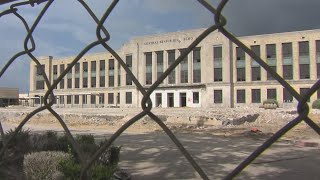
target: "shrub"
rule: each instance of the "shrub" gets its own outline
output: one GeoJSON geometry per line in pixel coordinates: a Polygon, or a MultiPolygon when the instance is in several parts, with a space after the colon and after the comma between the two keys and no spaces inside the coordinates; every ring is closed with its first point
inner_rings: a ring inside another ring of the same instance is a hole
{"type": "Polygon", "coordinates": [[[59,171],[63,173],[65,179],[69,180],[73,180],[80,179],[81,168],[80,164],[76,163],[74,159],[72,158],[69,159],[61,160],[58,165],[57,168],[59,171]]]}
{"type": "Polygon", "coordinates": [[[32,143],[33,148],[33,151],[60,151],[58,144],[58,137],[56,132],[50,131],[48,131],[43,134],[36,134],[32,136],[31,137],[30,139],[32,143]]]}
{"type": "Polygon", "coordinates": [[[263,100],[263,105],[270,104],[275,104],[278,108],[279,106],[279,104],[277,100],[273,99],[268,99],[264,101],[263,100]]]}
{"type": "Polygon", "coordinates": [[[92,172],[92,180],[100,180],[111,179],[115,170],[115,167],[111,166],[110,166],[97,165],[93,167],[92,172]]]}
{"type": "Polygon", "coordinates": [[[312,104],[312,108],[315,109],[320,109],[320,99],[315,100],[312,104]]]}
{"type": "Polygon", "coordinates": [[[41,152],[36,152],[26,155],[24,159],[23,165],[23,169],[27,178],[27,179],[38,180],[53,179],[53,177],[62,179],[62,173],[59,172],[58,169],[59,162],[63,161],[61,160],[66,160],[71,159],[71,155],[63,152],[53,151],[43,151],[41,152]]]}

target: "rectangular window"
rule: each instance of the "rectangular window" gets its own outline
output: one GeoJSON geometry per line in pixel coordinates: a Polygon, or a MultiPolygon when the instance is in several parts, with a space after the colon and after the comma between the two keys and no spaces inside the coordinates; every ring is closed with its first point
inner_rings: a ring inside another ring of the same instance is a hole
{"type": "Polygon", "coordinates": [[[108,83],[109,87],[114,87],[114,59],[109,59],[109,85],[108,83]]]}
{"type": "Polygon", "coordinates": [[[253,67],[251,68],[252,72],[251,70],[252,74],[252,81],[260,81],[261,79],[261,68],[259,67],[253,67]]]}
{"type": "Polygon", "coordinates": [[[72,96],[71,95],[67,95],[67,104],[72,104],[72,96]]]}
{"type": "Polygon", "coordinates": [[[156,52],[157,64],[157,78],[159,78],[163,72],[163,51],[158,51],[156,52]]]}
{"type": "Polygon", "coordinates": [[[193,51],[193,83],[201,83],[201,57],[200,53],[201,49],[200,47],[196,47],[193,51]]]}
{"type": "Polygon", "coordinates": [[[236,59],[237,75],[237,81],[246,81],[245,64],[245,53],[240,47],[236,47],[236,59]]]}
{"type": "Polygon", "coordinates": [[[120,93],[117,93],[117,104],[120,104],[120,93]]]}
{"type": "Polygon", "coordinates": [[[237,68],[237,81],[246,81],[245,68],[237,68]]]}
{"type": "Polygon", "coordinates": [[[156,99],[156,105],[155,103],[156,107],[161,107],[162,105],[162,93],[157,93],[155,94],[156,98],[155,101],[156,99]]]}
{"type": "Polygon", "coordinates": [[[105,60],[100,60],[100,78],[99,87],[105,87],[105,60]]]}
{"type": "MultiPolygon", "coordinates": [[[[58,66],[57,65],[53,65],[53,82],[55,82],[57,78],[58,70],[58,66]]],[[[54,88],[57,89],[57,87],[54,88]]]]}
{"type": "Polygon", "coordinates": [[[80,83],[79,85],[80,82],[80,79],[79,78],[75,78],[75,88],[79,88],[80,87],[80,83]]]}
{"type": "Polygon", "coordinates": [[[96,87],[96,61],[91,61],[91,87],[96,87]]]}
{"type": "Polygon", "coordinates": [[[252,103],[261,103],[261,90],[259,89],[252,89],[252,103]]]}
{"type": "Polygon", "coordinates": [[[200,102],[199,92],[193,92],[193,104],[199,104],[200,102]]]}
{"type": "Polygon", "coordinates": [[[132,104],[132,92],[126,92],[126,104],[132,104]]]}
{"type": "MultiPolygon", "coordinates": [[[[72,68],[68,71],[67,76],[67,88],[70,89],[72,88],[72,68]]],[[[69,64],[66,66],[68,67],[71,65],[69,64]]]]}
{"type": "MultiPolygon", "coordinates": [[[[188,55],[181,61],[180,66],[180,82],[183,83],[188,83],[188,55]]],[[[180,55],[181,55],[187,50],[185,49],[180,49],[179,52],[180,50],[180,55]]]]}
{"type": "Polygon", "coordinates": [[[108,93],[108,104],[114,104],[114,94],[112,93],[108,93]]]}
{"type": "Polygon", "coordinates": [[[245,94],[245,90],[243,89],[239,90],[237,90],[237,103],[245,103],[246,98],[245,94]]]}
{"type": "MultiPolygon", "coordinates": [[[[127,55],[126,58],[126,64],[128,68],[132,71],[132,55],[127,55]]],[[[132,79],[128,73],[126,75],[126,85],[132,85],[132,79]]]]}
{"type": "Polygon", "coordinates": [[[307,64],[299,64],[300,79],[310,79],[310,68],[309,66],[311,65],[307,64]]]}
{"type": "Polygon", "coordinates": [[[99,104],[104,104],[104,93],[100,93],[99,96],[99,104]]]}
{"type": "MultiPolygon", "coordinates": [[[[174,63],[175,59],[175,50],[169,50],[167,51],[168,55],[168,67],[172,66],[170,65],[174,63]]],[[[168,84],[175,84],[175,69],[169,74],[168,79],[168,84]]]]}
{"type": "Polygon", "coordinates": [[[96,104],[96,95],[91,95],[91,104],[96,104]]]}
{"type": "MultiPolygon", "coordinates": [[[[261,68],[259,64],[252,58],[251,59],[251,80],[254,81],[260,81],[261,79],[261,68]]],[[[251,50],[258,56],[260,57],[260,46],[258,45],[253,45],[255,46],[251,46],[251,50]]]]}
{"type": "MultiPolygon", "coordinates": [[[[275,72],[276,70],[276,66],[277,62],[276,57],[276,45],[274,44],[268,44],[267,43],[266,48],[267,63],[275,72]]],[[[267,80],[274,80],[274,79],[268,71],[267,74],[267,80]]]]}
{"type": "Polygon", "coordinates": [[[167,103],[168,107],[174,107],[174,93],[167,93],[167,103]]]}
{"type": "Polygon", "coordinates": [[[309,65],[310,67],[309,50],[309,42],[307,41],[302,41],[304,42],[299,42],[299,69],[300,79],[310,79],[310,70],[309,65]]]}
{"type": "Polygon", "coordinates": [[[42,71],[45,71],[45,65],[40,65],[42,66],[36,66],[36,90],[39,90],[44,89],[45,84],[44,79],[44,77],[42,75],[42,71]]]}
{"type": "MultiPolygon", "coordinates": [[[[306,95],[310,88],[300,88],[300,94],[301,96],[305,96],[306,95]]],[[[306,101],[309,102],[310,102],[310,98],[306,101]]]]}
{"type": "Polygon", "coordinates": [[[217,103],[219,104],[222,103],[222,90],[214,90],[214,103],[218,104],[217,103]]]}
{"type": "Polygon", "coordinates": [[[59,97],[60,104],[64,104],[64,96],[62,95],[60,96],[59,97]]]}
{"type": "Polygon", "coordinates": [[[292,103],[293,99],[293,97],[289,92],[287,89],[283,88],[283,103],[292,103]]]}
{"type": "Polygon", "coordinates": [[[88,100],[87,102],[87,95],[82,95],[82,104],[87,104],[88,100]]]}
{"type": "Polygon", "coordinates": [[[79,104],[79,95],[74,95],[74,104],[79,104]]]}
{"type": "Polygon", "coordinates": [[[83,83],[83,88],[87,88],[88,86],[88,62],[83,62],[83,81],[82,79],[83,83]]]}
{"type": "Polygon", "coordinates": [[[283,78],[287,80],[292,80],[293,78],[293,65],[292,67],[293,62],[292,43],[282,43],[282,60],[283,68],[282,66],[283,72],[283,78]]]}
{"type": "Polygon", "coordinates": [[[214,46],[213,49],[213,51],[214,55],[213,53],[214,60],[213,58],[214,64],[214,81],[217,82],[222,81],[222,46],[214,46]]]}
{"type": "Polygon", "coordinates": [[[272,99],[276,100],[277,98],[277,93],[276,89],[267,89],[267,99],[272,99]]]}
{"type": "Polygon", "coordinates": [[[145,84],[148,85],[152,84],[152,52],[147,52],[145,53],[146,67],[146,80],[145,84]]]}

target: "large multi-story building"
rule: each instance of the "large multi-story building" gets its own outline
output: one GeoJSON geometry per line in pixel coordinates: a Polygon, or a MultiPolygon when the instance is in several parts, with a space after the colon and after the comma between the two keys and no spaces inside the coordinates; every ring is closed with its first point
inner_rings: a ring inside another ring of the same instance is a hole
{"type": "MultiPolygon", "coordinates": [[[[296,101],[288,91],[281,86],[278,82],[247,54],[219,32],[215,31],[208,36],[195,48],[189,54],[160,85],[151,95],[152,102],[154,107],[213,107],[220,106],[231,107],[256,105],[267,99],[277,99],[282,106],[289,106],[296,105],[296,101]]],[[[82,57],[72,69],[57,86],[54,91],[56,106],[69,107],[73,106],[86,107],[137,107],[141,106],[142,95],[137,89],[131,79],[113,56],[108,52],[94,54],[88,54],[82,57]]],[[[320,30],[301,31],[239,37],[238,38],[264,60],[273,69],[293,86],[300,93],[304,93],[320,78],[320,30]]],[[[117,52],[140,82],[147,90],[157,79],[179,56],[188,46],[204,29],[193,30],[137,37],[124,44],[117,52]]],[[[75,57],[69,57],[56,59],[50,56],[40,58],[41,63],[51,82],[54,82],[75,57]]],[[[39,68],[31,61],[30,66],[30,96],[35,97],[36,104],[41,104],[41,98],[47,89],[39,68]]],[[[320,97],[320,90],[310,98],[310,102],[320,97]]]]}

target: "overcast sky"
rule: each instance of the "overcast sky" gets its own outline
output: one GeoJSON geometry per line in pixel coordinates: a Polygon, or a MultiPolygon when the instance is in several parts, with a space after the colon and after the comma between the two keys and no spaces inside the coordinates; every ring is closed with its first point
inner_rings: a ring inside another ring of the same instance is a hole
{"type": "MultiPolygon", "coordinates": [[[[213,18],[208,11],[195,0],[120,0],[116,7],[105,24],[111,35],[110,45],[115,49],[120,48],[122,44],[126,42],[135,36],[149,35],[159,33],[207,27],[213,23],[213,18]]],[[[320,29],[319,11],[320,5],[320,0],[230,0],[222,14],[228,19],[227,28],[234,34],[238,36],[270,33],[314,29],[320,29]]],[[[37,47],[33,54],[37,56],[48,56],[61,57],[75,55],[89,43],[95,41],[95,24],[77,0],[56,0],[50,8],[40,23],[34,34],[37,47]]],[[[0,18],[0,68],[16,53],[23,49],[23,41],[26,33],[22,26],[21,22],[13,15],[8,15],[0,18]]],[[[29,59],[26,55],[16,60],[16,61],[0,79],[0,87],[16,87],[20,88],[20,92],[27,92],[29,88],[29,59]]],[[[19,8],[18,12],[26,18],[29,23],[32,23],[43,6],[43,4],[34,7],[28,6],[19,8]]],[[[87,0],[90,6],[97,14],[99,18],[111,2],[110,0],[87,0]]],[[[94,49],[89,52],[100,52],[104,50],[100,47],[94,49]]],[[[9,4],[0,6],[0,11],[6,10],[9,4]]],[[[218,0],[210,0],[215,5],[217,5],[218,0]]]]}

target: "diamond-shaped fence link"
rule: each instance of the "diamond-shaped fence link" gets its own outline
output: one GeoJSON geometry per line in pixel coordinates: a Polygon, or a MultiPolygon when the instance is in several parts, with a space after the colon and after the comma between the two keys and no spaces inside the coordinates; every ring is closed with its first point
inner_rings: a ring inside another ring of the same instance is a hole
{"type": "MultiPolygon", "coordinates": [[[[164,80],[199,43],[211,33],[218,30],[230,40],[242,49],[261,66],[289,92],[299,102],[297,108],[299,115],[283,127],[271,137],[267,140],[225,177],[225,179],[231,179],[236,176],[246,167],[281,137],[295,126],[303,121],[311,127],[316,133],[320,135],[320,127],[312,119],[308,117],[309,113],[309,108],[307,101],[320,87],[320,79],[315,83],[303,97],[286,81],[269,66],[247,46],[229,32],[225,27],[227,20],[221,14],[228,0],[222,0],[216,8],[204,0],[198,0],[199,3],[212,13],[212,17],[214,20],[214,24],[201,33],[188,47],[149,88],[146,91],[141,84],[131,71],[126,65],[122,58],[108,45],[108,40],[110,39],[110,35],[107,30],[103,25],[112,11],[115,11],[118,0],[114,0],[105,11],[100,20],[87,4],[82,0],[77,0],[88,13],[96,24],[96,40],[86,46],[74,59],[53,83],[51,84],[45,71],[41,69],[43,78],[48,89],[45,94],[44,99],[44,106],[38,108],[27,115],[18,126],[11,137],[5,142],[3,142],[3,147],[0,151],[0,158],[3,157],[9,143],[32,117],[43,110],[47,110],[55,116],[63,128],[73,148],[79,156],[82,166],[81,179],[87,179],[87,171],[105,150],[110,147],[113,142],[130,126],[140,120],[143,116],[148,116],[154,120],[163,130],[186,158],[193,167],[203,179],[209,179],[202,169],[168,127],[161,121],[159,117],[152,112],[152,104],[150,96],[164,80]],[[141,112],[129,120],[113,134],[89,160],[84,159],[79,145],[72,136],[70,130],[61,117],[52,107],[54,94],[54,89],[57,85],[66,75],[71,69],[89,50],[98,45],[102,45],[107,51],[111,53],[129,75],[139,91],[143,94],[143,98],[141,102],[142,110],[141,112]]],[[[11,64],[21,56],[26,55],[30,57],[39,67],[40,65],[38,59],[32,54],[36,47],[33,37],[33,33],[46,12],[54,2],[54,0],[30,0],[11,4],[10,9],[4,11],[0,13],[0,17],[4,16],[13,15],[20,19],[24,26],[27,34],[24,40],[24,49],[11,57],[3,68],[0,73],[1,78],[11,64]],[[23,16],[18,13],[19,7],[38,4],[46,3],[35,20],[31,25],[27,23],[23,16]]],[[[0,4],[17,1],[15,0],[1,0],[0,4]]]]}

